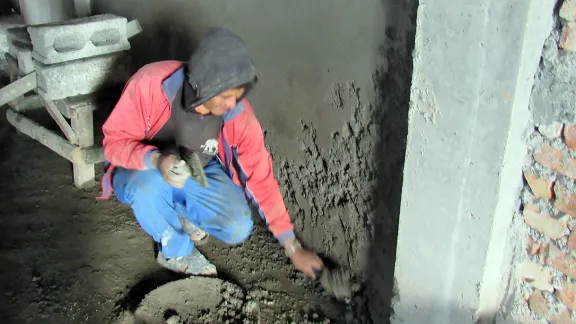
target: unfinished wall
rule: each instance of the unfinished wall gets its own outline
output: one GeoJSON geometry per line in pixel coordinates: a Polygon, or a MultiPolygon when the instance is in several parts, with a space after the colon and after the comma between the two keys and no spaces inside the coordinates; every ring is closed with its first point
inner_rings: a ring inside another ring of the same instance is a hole
{"type": "Polygon", "coordinates": [[[524,163],[525,186],[522,195],[522,213],[517,215],[518,222],[523,225],[525,234],[520,240],[524,246],[519,256],[513,284],[516,288],[508,303],[508,309],[515,320],[522,322],[563,323],[576,323],[576,283],[576,107],[576,49],[574,23],[576,19],[576,1],[566,0],[558,3],[560,15],[556,11],[556,21],[543,49],[540,67],[532,94],[530,108],[533,117],[534,127],[527,144],[529,150],[524,163]]]}
{"type": "Polygon", "coordinates": [[[152,61],[167,59],[186,60],[192,51],[195,43],[207,27],[218,25],[229,27],[244,38],[253,56],[261,81],[250,98],[265,131],[267,144],[273,156],[276,172],[299,235],[306,244],[343,265],[351,267],[359,278],[370,287],[354,300],[363,320],[381,323],[388,321],[393,269],[405,142],[414,26],[415,0],[393,1],[370,0],[357,2],[343,0],[307,1],[273,1],[255,0],[241,1],[95,0],[94,7],[95,13],[112,13],[139,19],[145,32],[132,40],[135,68],[152,61]]]}
{"type": "Polygon", "coordinates": [[[524,0],[469,2],[461,6],[454,6],[452,2],[443,0],[423,0],[418,9],[408,133],[395,274],[397,292],[392,323],[492,323],[506,292],[512,257],[517,238],[512,218],[519,205],[519,195],[522,185],[522,163],[529,120],[528,104],[544,41],[549,33],[553,6],[552,1],[524,0]]]}

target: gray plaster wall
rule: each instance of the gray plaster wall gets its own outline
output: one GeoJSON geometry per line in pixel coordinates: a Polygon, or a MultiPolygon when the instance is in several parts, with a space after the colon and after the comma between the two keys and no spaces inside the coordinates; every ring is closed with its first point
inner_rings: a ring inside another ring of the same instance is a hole
{"type": "Polygon", "coordinates": [[[412,60],[416,0],[390,1],[375,0],[357,1],[341,0],[296,1],[265,0],[226,1],[222,0],[123,0],[93,0],[94,13],[111,13],[139,19],[144,32],[131,40],[134,69],[153,61],[168,59],[186,60],[206,28],[217,25],[229,27],[244,38],[253,56],[260,78],[259,84],[249,98],[265,131],[266,141],[273,156],[276,173],[299,235],[304,243],[337,263],[351,268],[364,287],[353,301],[358,312],[366,322],[384,323],[388,321],[392,284],[395,247],[402,178],[412,60]]]}
{"type": "Polygon", "coordinates": [[[455,323],[492,322],[506,293],[517,233],[512,218],[519,207],[519,193],[522,183],[522,162],[525,152],[524,142],[529,132],[529,99],[543,43],[549,29],[554,1],[522,0],[469,2],[465,5],[455,6],[445,0],[423,0],[418,11],[408,137],[400,218],[395,277],[397,284],[393,323],[455,323]]]}

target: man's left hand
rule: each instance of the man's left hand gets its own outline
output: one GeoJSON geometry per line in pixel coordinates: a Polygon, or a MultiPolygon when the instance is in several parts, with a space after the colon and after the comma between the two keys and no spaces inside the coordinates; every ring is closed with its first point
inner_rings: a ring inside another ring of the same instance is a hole
{"type": "Polygon", "coordinates": [[[311,251],[305,249],[301,247],[297,248],[291,253],[290,258],[296,269],[302,272],[311,278],[316,280],[316,273],[322,270],[324,266],[322,261],[317,254],[311,251]]]}

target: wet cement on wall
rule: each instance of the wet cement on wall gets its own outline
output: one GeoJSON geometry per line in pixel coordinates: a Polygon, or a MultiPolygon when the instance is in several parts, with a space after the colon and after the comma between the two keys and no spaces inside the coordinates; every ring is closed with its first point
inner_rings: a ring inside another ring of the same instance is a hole
{"type": "Polygon", "coordinates": [[[95,13],[114,13],[139,20],[145,32],[132,40],[134,70],[149,62],[167,59],[186,60],[206,28],[217,25],[228,27],[244,38],[251,52],[261,81],[249,98],[265,131],[266,142],[273,157],[276,174],[299,236],[305,244],[339,264],[351,268],[363,286],[355,301],[359,308],[369,311],[372,322],[388,322],[395,254],[395,247],[407,126],[407,114],[410,86],[415,13],[417,4],[416,0],[392,1],[371,0],[356,2],[346,0],[318,1],[204,1],[129,1],[95,0],[94,5],[95,13]]]}

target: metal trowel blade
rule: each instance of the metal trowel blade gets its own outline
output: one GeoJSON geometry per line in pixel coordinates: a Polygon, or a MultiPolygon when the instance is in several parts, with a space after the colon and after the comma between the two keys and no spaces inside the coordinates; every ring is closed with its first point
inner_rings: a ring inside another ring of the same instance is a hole
{"type": "Polygon", "coordinates": [[[197,153],[189,150],[181,150],[181,157],[186,163],[190,170],[191,176],[189,176],[203,187],[207,189],[208,185],[206,176],[204,170],[204,168],[197,153]]]}

